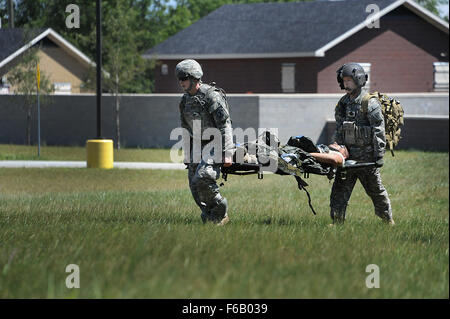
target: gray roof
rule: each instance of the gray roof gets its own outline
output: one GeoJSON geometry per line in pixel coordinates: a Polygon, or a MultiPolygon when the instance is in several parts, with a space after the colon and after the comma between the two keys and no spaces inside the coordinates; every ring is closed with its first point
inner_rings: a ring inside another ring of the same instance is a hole
{"type": "Polygon", "coordinates": [[[0,29],[0,68],[1,68],[12,61],[29,48],[30,45],[34,45],[47,38],[80,62],[86,65],[90,65],[94,66],[96,64],[74,46],[50,28],[23,29],[17,28],[11,29],[0,29]]]}
{"type": "Polygon", "coordinates": [[[38,35],[47,29],[33,29],[25,31],[20,28],[13,28],[11,29],[0,29],[0,62],[2,61],[18,50],[38,35]]]}
{"type": "Polygon", "coordinates": [[[395,0],[343,0],[341,1],[326,1],[304,2],[238,4],[224,5],[146,52],[144,56],[197,55],[279,53],[310,53],[319,49],[351,29],[365,21],[371,12],[366,12],[366,7],[370,4],[377,4],[381,10],[397,1],[395,0]]]}

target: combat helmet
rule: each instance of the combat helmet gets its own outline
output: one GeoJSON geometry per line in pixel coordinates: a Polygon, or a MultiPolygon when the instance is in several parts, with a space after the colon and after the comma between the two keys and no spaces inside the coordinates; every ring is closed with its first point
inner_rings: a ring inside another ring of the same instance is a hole
{"type": "Polygon", "coordinates": [[[349,63],[345,64],[337,70],[337,80],[339,84],[341,89],[345,89],[345,87],[343,81],[343,77],[347,76],[352,78],[356,84],[359,88],[363,87],[366,83],[368,79],[368,75],[365,72],[363,68],[360,64],[352,62],[353,63],[349,63]]]}
{"type": "Polygon", "coordinates": [[[194,78],[198,80],[203,76],[203,72],[201,67],[199,63],[197,61],[190,59],[185,59],[177,64],[175,70],[175,74],[177,79],[188,77],[194,78]]]}

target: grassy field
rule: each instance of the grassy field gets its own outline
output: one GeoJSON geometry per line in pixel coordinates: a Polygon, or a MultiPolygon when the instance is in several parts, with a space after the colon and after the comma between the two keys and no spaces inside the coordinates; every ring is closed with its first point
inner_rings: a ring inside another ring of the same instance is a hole
{"type": "Polygon", "coordinates": [[[329,228],[329,197],[331,185],[325,177],[313,176],[307,180],[317,217],[309,209],[305,192],[298,191],[294,178],[289,176],[267,175],[261,181],[255,176],[230,176],[221,191],[229,200],[231,222],[224,227],[201,223],[198,211],[188,189],[186,171],[66,169],[0,169],[0,298],[355,298],[449,298],[449,153],[434,153],[397,151],[395,159],[387,155],[382,170],[383,181],[390,195],[396,226],[392,227],[382,224],[374,214],[372,203],[358,182],[351,199],[346,224],[340,227],[329,228]],[[68,289],[65,284],[68,264],[77,264],[80,269],[80,289],[68,289]],[[366,267],[374,263],[380,268],[380,289],[366,288],[366,267]]]}
{"type": "MultiPolygon", "coordinates": [[[[38,146],[14,145],[0,144],[0,160],[55,160],[78,161],[86,161],[86,147],[73,146],[71,147],[41,146],[41,154],[38,158],[38,146]]],[[[145,162],[171,162],[170,155],[170,149],[147,149],[123,148],[119,150],[114,149],[114,161],[145,162]]]]}

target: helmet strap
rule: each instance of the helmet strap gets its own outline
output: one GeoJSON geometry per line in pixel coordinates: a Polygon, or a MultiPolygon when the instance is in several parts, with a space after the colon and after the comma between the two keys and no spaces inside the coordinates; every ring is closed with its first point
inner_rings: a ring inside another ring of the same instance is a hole
{"type": "Polygon", "coordinates": [[[195,83],[194,82],[192,78],[189,78],[190,85],[189,86],[187,90],[189,93],[191,91],[195,83]]]}
{"type": "Polygon", "coordinates": [[[348,94],[351,96],[357,97],[361,92],[361,88],[362,87],[358,86],[348,94]]]}
{"type": "Polygon", "coordinates": [[[189,78],[190,84],[187,90],[185,91],[190,92],[191,92],[193,88],[198,84],[196,83],[202,83],[200,82],[202,81],[198,80],[195,79],[191,77],[189,78]]]}

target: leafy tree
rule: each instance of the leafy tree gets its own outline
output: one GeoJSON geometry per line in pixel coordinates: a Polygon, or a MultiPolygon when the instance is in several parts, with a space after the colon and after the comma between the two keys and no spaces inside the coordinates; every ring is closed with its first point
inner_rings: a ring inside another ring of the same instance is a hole
{"type": "Polygon", "coordinates": [[[120,93],[126,91],[134,91],[132,87],[132,81],[140,71],[145,68],[145,62],[137,51],[136,35],[133,31],[131,23],[137,19],[138,12],[132,8],[125,6],[124,2],[120,1],[112,1],[105,4],[107,14],[105,15],[104,24],[104,32],[105,36],[103,41],[104,55],[104,68],[109,72],[109,76],[104,79],[105,89],[114,94],[115,100],[116,142],[117,148],[120,149],[120,93]]]}
{"type": "MultiPolygon", "coordinates": [[[[116,145],[119,150],[121,146],[120,133],[120,110],[121,94],[125,92],[135,93],[148,91],[151,86],[150,80],[146,76],[151,72],[152,68],[151,62],[142,58],[137,48],[139,43],[138,38],[138,33],[134,31],[134,23],[138,18],[139,12],[135,7],[129,6],[123,1],[110,1],[101,5],[104,12],[102,22],[102,67],[104,71],[102,75],[103,81],[103,91],[113,93],[115,104],[115,129],[116,145]]],[[[86,87],[95,88],[96,84],[96,70],[92,68],[85,80],[86,87]]],[[[96,46],[96,30],[91,31],[86,39],[86,43],[90,43],[92,46],[96,46]]]]}
{"type": "MultiPolygon", "coordinates": [[[[422,6],[427,9],[431,12],[439,16],[440,16],[439,7],[441,5],[448,5],[450,1],[446,0],[414,0],[422,6]]],[[[441,17],[446,20],[448,23],[449,19],[448,15],[444,17],[441,17]]]]}
{"type": "MultiPolygon", "coordinates": [[[[125,12],[114,25],[119,26],[114,38],[128,37],[129,41],[117,41],[115,49],[129,52],[131,48],[141,55],[147,50],[180,31],[221,6],[227,4],[239,4],[265,2],[290,2],[299,0],[171,0],[102,0],[103,32],[105,44],[112,29],[107,26],[112,22],[107,22],[110,16],[118,16],[117,9],[125,12]]],[[[96,55],[95,35],[96,23],[96,1],[90,0],[16,0],[15,23],[17,27],[27,26],[33,28],[51,27],[94,60],[96,55]],[[68,13],[65,12],[66,6],[73,3],[80,7],[80,28],[67,29],[65,22],[68,13]]],[[[151,92],[153,87],[153,72],[150,63],[144,63],[143,67],[139,67],[134,76],[120,82],[121,93],[136,93],[151,92]]],[[[416,0],[419,4],[438,15],[438,5],[448,4],[448,0],[416,0]]],[[[0,0],[0,14],[6,17],[6,0],[0,0]]],[[[103,58],[108,61],[109,52],[104,52],[103,58]]],[[[448,17],[443,18],[448,21],[448,17]]]]}
{"type": "MultiPolygon", "coordinates": [[[[23,96],[23,102],[22,106],[26,113],[27,124],[26,129],[26,137],[27,145],[31,145],[31,131],[32,111],[33,107],[37,105],[37,82],[36,75],[37,65],[39,62],[39,57],[38,53],[39,47],[39,43],[24,52],[21,57],[19,62],[8,74],[8,82],[10,83],[15,95],[19,95],[23,96]]],[[[42,70],[40,73],[40,88],[39,92],[43,94],[40,100],[42,106],[50,104],[51,100],[48,94],[52,92],[52,87],[48,77],[42,70]]],[[[25,40],[30,37],[24,36],[25,40]]]]}

